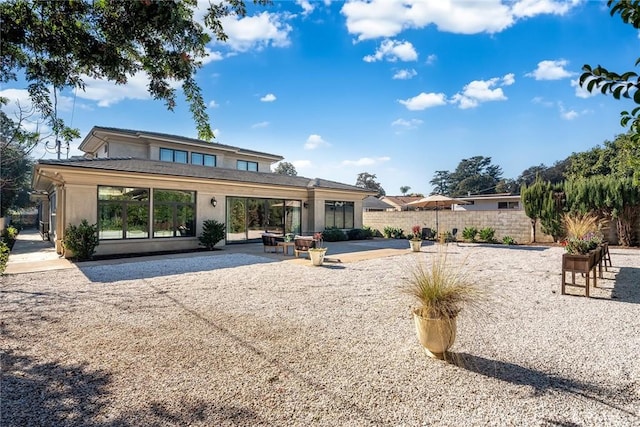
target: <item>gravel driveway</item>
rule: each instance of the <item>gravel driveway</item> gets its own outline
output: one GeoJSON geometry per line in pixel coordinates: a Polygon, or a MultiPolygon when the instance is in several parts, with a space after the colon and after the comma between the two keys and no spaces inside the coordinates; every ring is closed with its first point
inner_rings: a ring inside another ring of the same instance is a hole
{"type": "Polygon", "coordinates": [[[447,362],[427,358],[417,342],[410,313],[411,299],[397,290],[416,260],[428,260],[437,252],[434,246],[423,247],[423,252],[319,267],[289,260],[235,253],[83,267],[67,270],[3,276],[0,288],[2,345],[1,426],[422,426],[546,425],[551,426],[640,426],[640,250],[611,249],[613,264],[590,298],[560,295],[561,247],[447,246],[451,262],[464,262],[471,278],[489,289],[493,298],[482,313],[461,313],[453,361],[447,362]]]}

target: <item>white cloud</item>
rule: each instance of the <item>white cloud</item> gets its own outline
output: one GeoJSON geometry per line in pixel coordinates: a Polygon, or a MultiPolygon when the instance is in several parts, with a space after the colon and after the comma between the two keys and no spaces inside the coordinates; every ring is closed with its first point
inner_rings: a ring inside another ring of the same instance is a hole
{"type": "Polygon", "coordinates": [[[551,107],[555,104],[552,102],[544,100],[544,98],[537,96],[531,100],[532,103],[541,105],[547,107],[551,107]]]}
{"type": "Polygon", "coordinates": [[[270,125],[270,122],[266,121],[261,121],[263,122],[259,122],[252,125],[251,128],[264,128],[270,125]]]}
{"type": "Polygon", "coordinates": [[[561,112],[561,117],[566,120],[572,120],[578,117],[579,115],[576,111],[572,110],[568,111],[561,112]]]}
{"type": "Polygon", "coordinates": [[[260,101],[265,102],[272,102],[276,100],[277,99],[275,95],[271,93],[270,93],[260,98],[260,101]]]}
{"type": "Polygon", "coordinates": [[[315,8],[315,6],[311,4],[308,0],[296,0],[296,4],[300,6],[303,10],[302,14],[303,16],[307,16],[312,13],[315,8]]]}
{"type": "Polygon", "coordinates": [[[386,162],[392,158],[384,156],[386,157],[371,158],[369,157],[364,157],[357,160],[345,160],[341,162],[342,166],[371,166],[386,162]]]}
{"type": "Polygon", "coordinates": [[[312,165],[311,161],[309,160],[295,160],[291,162],[297,170],[303,169],[307,169],[311,167],[312,165]]]}
{"type": "Polygon", "coordinates": [[[435,63],[437,59],[437,55],[433,54],[429,54],[431,55],[428,55],[426,62],[427,65],[431,65],[435,63]]]}
{"type": "Polygon", "coordinates": [[[525,74],[528,77],[532,77],[536,80],[557,80],[570,77],[574,74],[564,69],[569,62],[565,60],[546,60],[539,62],[537,68],[533,72],[525,74]]]}
{"type": "Polygon", "coordinates": [[[281,47],[286,47],[290,45],[289,34],[292,30],[291,26],[285,22],[286,16],[267,12],[263,12],[257,15],[249,16],[237,19],[237,17],[229,16],[221,19],[224,30],[228,37],[226,44],[230,46],[235,50],[243,52],[252,49],[261,49],[268,46],[281,47]]]}
{"type": "Polygon", "coordinates": [[[328,142],[324,141],[320,135],[315,134],[311,134],[307,139],[307,140],[304,145],[304,148],[308,150],[312,150],[317,148],[331,145],[328,142]]]}
{"type": "Polygon", "coordinates": [[[406,107],[407,109],[415,111],[416,110],[423,110],[427,108],[444,105],[446,104],[446,96],[442,93],[430,93],[428,94],[423,92],[418,95],[412,98],[404,100],[398,100],[398,102],[406,107]]]}
{"type": "Polygon", "coordinates": [[[586,89],[586,85],[585,87],[581,87],[579,84],[579,80],[577,79],[571,81],[571,86],[576,88],[575,89],[575,93],[576,97],[586,99],[597,95],[600,93],[599,86],[600,85],[595,85],[592,92],[590,92],[586,89]]]}
{"type": "Polygon", "coordinates": [[[362,59],[366,62],[371,62],[380,61],[385,59],[390,62],[395,62],[399,60],[404,62],[417,60],[418,55],[415,49],[411,43],[406,41],[384,40],[382,43],[373,55],[367,55],[362,59]]]}
{"type": "Polygon", "coordinates": [[[401,69],[403,70],[398,70],[393,76],[392,78],[394,79],[407,80],[412,78],[416,76],[417,72],[413,69],[401,69]]]}
{"type": "MultiPolygon", "coordinates": [[[[98,106],[103,107],[108,107],[126,99],[147,100],[152,98],[147,90],[149,79],[145,72],[140,72],[129,79],[126,85],[118,85],[113,82],[89,78],[85,76],[83,78],[85,85],[85,91],[77,90],[77,97],[97,102],[98,106]]],[[[179,86],[179,83],[175,82],[175,87],[179,86]]]]}
{"type": "Polygon", "coordinates": [[[218,108],[220,105],[216,103],[216,101],[215,100],[211,100],[208,104],[208,107],[211,108],[218,108]]]}
{"type": "Polygon", "coordinates": [[[347,28],[350,34],[354,34],[359,41],[383,37],[393,37],[407,29],[421,29],[433,24],[441,31],[462,34],[497,33],[511,26],[519,19],[527,18],[542,14],[551,14],[562,15],[580,3],[580,0],[522,0],[518,2],[504,2],[500,0],[464,1],[444,0],[355,0],[344,4],[340,12],[346,17],[347,28]]]}
{"type": "Polygon", "coordinates": [[[458,104],[459,108],[464,109],[473,108],[477,107],[480,103],[494,101],[502,101],[507,99],[503,92],[502,88],[495,86],[507,86],[513,84],[515,80],[512,74],[508,74],[501,78],[494,78],[484,81],[479,80],[473,81],[466,85],[463,90],[452,97],[451,102],[458,104]]]}
{"type": "Polygon", "coordinates": [[[213,51],[209,48],[205,46],[205,57],[201,59],[201,60],[204,66],[205,65],[214,61],[219,61],[223,59],[223,55],[221,52],[217,51],[213,51]]]}
{"type": "Polygon", "coordinates": [[[423,121],[419,119],[412,119],[408,120],[402,119],[398,119],[391,123],[392,126],[402,127],[408,129],[414,129],[416,128],[423,123],[423,121]]]}

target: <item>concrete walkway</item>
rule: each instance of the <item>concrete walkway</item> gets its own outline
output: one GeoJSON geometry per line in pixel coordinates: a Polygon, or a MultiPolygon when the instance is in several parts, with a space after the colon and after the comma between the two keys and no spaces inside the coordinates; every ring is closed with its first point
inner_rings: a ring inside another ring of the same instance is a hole
{"type": "MultiPolygon", "coordinates": [[[[78,265],[58,255],[52,242],[43,240],[37,229],[25,229],[18,234],[17,239],[11,252],[4,274],[15,274],[74,268],[78,265]]],[[[346,263],[375,258],[405,254],[410,252],[408,240],[378,239],[370,240],[338,242],[324,242],[327,249],[326,262],[346,263]]],[[[264,252],[263,243],[249,243],[247,244],[232,244],[224,246],[221,250],[209,252],[194,252],[123,258],[82,262],[82,266],[118,264],[172,258],[184,258],[207,255],[220,255],[232,253],[242,253],[268,257],[275,260],[305,264],[311,264],[306,257],[297,258],[291,255],[291,249],[288,254],[264,252]]],[[[423,252],[432,249],[433,242],[423,242],[423,252]]]]}

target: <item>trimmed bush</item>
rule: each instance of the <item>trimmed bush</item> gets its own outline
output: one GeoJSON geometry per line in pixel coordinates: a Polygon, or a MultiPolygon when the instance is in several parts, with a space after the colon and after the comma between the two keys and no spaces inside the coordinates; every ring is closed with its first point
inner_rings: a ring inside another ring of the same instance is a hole
{"type": "Polygon", "coordinates": [[[65,230],[64,239],[63,238],[64,247],[70,249],[73,255],[73,259],[80,261],[88,260],[92,258],[99,243],[98,234],[98,228],[97,224],[90,225],[86,219],[83,219],[78,226],[70,224],[65,230]]]}
{"type": "Polygon", "coordinates": [[[405,238],[403,230],[399,228],[387,226],[383,229],[384,238],[388,238],[401,239],[405,238]]]}
{"type": "Polygon", "coordinates": [[[513,238],[510,236],[504,236],[502,240],[503,244],[508,245],[516,245],[517,243],[514,238],[513,238]]]}
{"type": "Polygon", "coordinates": [[[205,220],[203,223],[203,230],[202,234],[198,237],[199,243],[208,250],[213,250],[216,244],[223,240],[225,236],[225,224],[219,222],[215,220],[205,220]]]}
{"type": "Polygon", "coordinates": [[[16,240],[18,233],[18,229],[12,226],[9,226],[3,230],[1,234],[2,240],[6,244],[10,251],[12,249],[16,240]]]}
{"type": "Polygon", "coordinates": [[[5,242],[1,241],[0,242],[0,274],[4,273],[9,256],[10,250],[8,246],[5,242]]]}
{"type": "Polygon", "coordinates": [[[330,227],[325,229],[322,233],[323,239],[324,241],[331,242],[344,241],[348,239],[346,234],[341,229],[334,227],[330,227]]]}
{"type": "Polygon", "coordinates": [[[474,242],[476,241],[476,237],[478,233],[478,229],[474,227],[466,227],[463,231],[462,233],[463,239],[467,241],[474,242]]]}
{"type": "Polygon", "coordinates": [[[489,243],[493,243],[496,241],[494,235],[495,237],[495,231],[493,228],[489,227],[485,227],[478,232],[480,240],[489,243]]]}
{"type": "Polygon", "coordinates": [[[372,239],[373,237],[372,231],[370,228],[358,229],[354,229],[356,228],[347,231],[347,236],[349,240],[359,240],[372,239]]]}

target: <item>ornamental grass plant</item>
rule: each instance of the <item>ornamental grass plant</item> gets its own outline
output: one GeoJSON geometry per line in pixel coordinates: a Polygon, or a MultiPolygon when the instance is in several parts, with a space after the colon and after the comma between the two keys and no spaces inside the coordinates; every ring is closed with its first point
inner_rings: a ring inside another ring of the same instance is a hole
{"type": "Polygon", "coordinates": [[[429,266],[422,262],[418,263],[412,270],[406,283],[401,290],[415,299],[419,315],[426,318],[455,318],[464,307],[470,307],[477,308],[481,302],[485,300],[487,296],[486,291],[471,280],[465,270],[464,262],[459,265],[448,262],[447,250],[439,250],[433,257],[429,266]]]}

